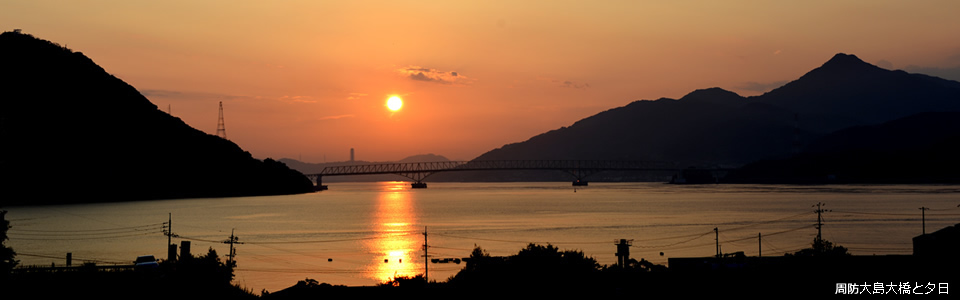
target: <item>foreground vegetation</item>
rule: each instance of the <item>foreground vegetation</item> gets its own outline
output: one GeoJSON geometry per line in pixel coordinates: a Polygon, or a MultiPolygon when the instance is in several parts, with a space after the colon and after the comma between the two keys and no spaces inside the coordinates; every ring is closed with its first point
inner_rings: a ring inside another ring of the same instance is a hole
{"type": "Polygon", "coordinates": [[[92,297],[98,299],[173,299],[186,297],[193,299],[199,298],[220,299],[254,299],[256,295],[230,283],[234,277],[233,268],[222,261],[214,250],[210,249],[208,253],[198,256],[183,257],[177,261],[162,261],[158,266],[113,271],[101,269],[94,265],[89,264],[74,268],[23,268],[5,278],[0,284],[4,295],[15,296],[7,299],[26,299],[38,297],[92,297]]]}
{"type": "Polygon", "coordinates": [[[353,287],[323,283],[308,278],[287,289],[273,292],[262,291],[260,296],[231,284],[234,266],[221,261],[214,250],[197,257],[187,257],[175,262],[162,262],[157,268],[122,272],[93,271],[17,273],[2,282],[4,294],[13,294],[16,299],[37,296],[53,297],[92,296],[96,298],[136,298],[167,299],[175,298],[248,299],[292,299],[394,297],[446,298],[455,297],[498,297],[506,294],[543,297],[559,297],[588,294],[593,298],[607,296],[649,296],[660,297],[725,295],[723,294],[818,296],[834,295],[839,284],[947,282],[951,280],[958,265],[956,260],[926,259],[910,256],[879,257],[850,255],[845,248],[816,238],[810,248],[780,257],[747,257],[739,255],[695,259],[671,268],[644,260],[629,259],[623,266],[601,265],[580,251],[561,250],[554,246],[530,244],[514,255],[503,257],[491,256],[480,247],[475,248],[461,271],[443,281],[427,281],[424,276],[398,277],[377,286],[353,287]]]}
{"type": "Polygon", "coordinates": [[[588,294],[593,298],[605,296],[704,296],[733,294],[756,295],[792,295],[825,296],[834,295],[837,284],[853,283],[928,282],[945,282],[954,277],[950,265],[956,266],[956,262],[938,260],[930,261],[908,256],[851,256],[844,247],[816,238],[808,248],[784,256],[772,257],[746,257],[742,255],[689,259],[693,264],[669,268],[643,260],[630,259],[622,266],[600,265],[592,258],[579,251],[561,250],[554,246],[530,244],[516,254],[506,257],[493,257],[480,248],[475,248],[461,271],[444,281],[427,281],[422,275],[395,278],[376,287],[352,287],[338,286],[307,279],[288,289],[261,296],[266,299],[306,299],[326,297],[375,296],[409,296],[440,298],[469,296],[498,297],[504,295],[552,296],[559,297],[588,294]]]}

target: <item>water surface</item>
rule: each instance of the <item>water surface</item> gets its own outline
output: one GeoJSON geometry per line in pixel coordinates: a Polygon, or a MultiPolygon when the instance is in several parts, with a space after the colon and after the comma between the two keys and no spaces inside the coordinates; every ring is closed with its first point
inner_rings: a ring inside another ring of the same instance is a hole
{"type": "MultiPolygon", "coordinates": [[[[18,254],[21,265],[64,265],[66,253],[73,253],[74,263],[95,262],[99,264],[130,263],[139,255],[152,254],[165,259],[168,238],[163,233],[163,223],[172,217],[173,243],[191,240],[193,253],[202,254],[213,248],[223,258],[230,248],[225,242],[233,231],[244,244],[236,245],[238,267],[235,282],[253,291],[278,291],[306,278],[334,284],[373,285],[395,276],[409,276],[425,272],[423,244],[428,243],[429,258],[457,258],[466,256],[478,245],[493,255],[513,255],[529,243],[552,244],[562,249],[581,250],[602,264],[615,264],[616,240],[632,240],[631,257],[665,265],[668,258],[711,256],[716,253],[717,236],[723,253],[742,251],[747,255],[780,255],[807,247],[817,234],[815,204],[825,202],[823,237],[860,255],[912,253],[912,238],[922,232],[920,207],[925,207],[927,233],[960,222],[960,185],[852,185],[830,186],[755,185],[670,185],[659,183],[593,183],[588,187],[575,189],[568,183],[430,183],[430,188],[413,190],[404,182],[332,183],[328,192],[283,196],[176,200],[6,208],[11,225],[9,244],[18,254]]],[[[454,274],[462,265],[428,263],[430,279],[442,280],[454,274]]]]}

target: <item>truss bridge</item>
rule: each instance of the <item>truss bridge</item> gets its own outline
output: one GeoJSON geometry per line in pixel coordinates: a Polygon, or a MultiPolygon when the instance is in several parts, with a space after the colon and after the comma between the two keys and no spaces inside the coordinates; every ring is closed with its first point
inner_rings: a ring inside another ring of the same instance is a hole
{"type": "Polygon", "coordinates": [[[523,170],[555,170],[568,173],[574,178],[573,186],[586,186],[588,176],[604,171],[677,171],[682,168],[676,163],[638,161],[588,160],[490,160],[488,161],[454,161],[432,162],[394,163],[355,165],[326,167],[319,173],[305,175],[309,178],[314,179],[318,190],[325,190],[326,186],[322,185],[322,177],[327,176],[390,174],[395,174],[411,179],[413,188],[427,188],[424,179],[434,174],[442,172],[471,171],[500,171],[523,170]]]}

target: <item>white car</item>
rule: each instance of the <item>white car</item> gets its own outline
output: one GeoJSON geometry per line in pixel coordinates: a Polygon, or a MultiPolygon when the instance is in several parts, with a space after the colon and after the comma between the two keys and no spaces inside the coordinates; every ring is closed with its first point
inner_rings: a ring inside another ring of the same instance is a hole
{"type": "Polygon", "coordinates": [[[136,260],[134,261],[135,265],[135,269],[153,269],[159,267],[157,260],[153,255],[145,255],[141,256],[138,256],[136,260]]]}

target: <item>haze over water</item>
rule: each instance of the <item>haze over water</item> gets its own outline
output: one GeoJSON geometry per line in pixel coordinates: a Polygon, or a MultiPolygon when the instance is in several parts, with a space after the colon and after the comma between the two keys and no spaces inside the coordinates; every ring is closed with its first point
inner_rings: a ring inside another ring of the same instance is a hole
{"type": "MultiPolygon", "coordinates": [[[[430,183],[429,189],[411,190],[406,182],[373,183],[336,183],[325,192],[286,196],[150,201],[140,202],[6,208],[12,227],[8,244],[17,252],[21,265],[64,265],[66,252],[72,252],[75,266],[91,260],[99,264],[130,263],[137,255],[152,254],[165,259],[167,237],[162,234],[162,224],[172,214],[174,243],[190,239],[194,254],[204,254],[211,246],[224,259],[230,248],[224,243],[233,229],[243,244],[237,246],[238,267],[235,282],[255,292],[280,290],[308,277],[331,284],[372,285],[393,277],[420,274],[424,269],[422,246],[427,229],[430,258],[466,258],[476,244],[495,256],[513,255],[529,243],[552,244],[562,249],[581,250],[606,265],[615,263],[615,239],[632,239],[631,257],[666,265],[669,257],[706,257],[716,254],[714,227],[718,228],[722,253],[744,252],[749,256],[779,256],[808,246],[816,234],[814,206],[818,202],[825,203],[823,238],[850,249],[854,255],[911,254],[911,238],[922,233],[920,207],[926,207],[926,232],[960,223],[960,187],[944,185],[860,185],[820,186],[772,185],[668,185],[660,183],[591,183],[590,187],[574,189],[569,183],[430,183]]],[[[456,273],[464,264],[430,264],[429,277],[441,281],[456,273]]]]}

